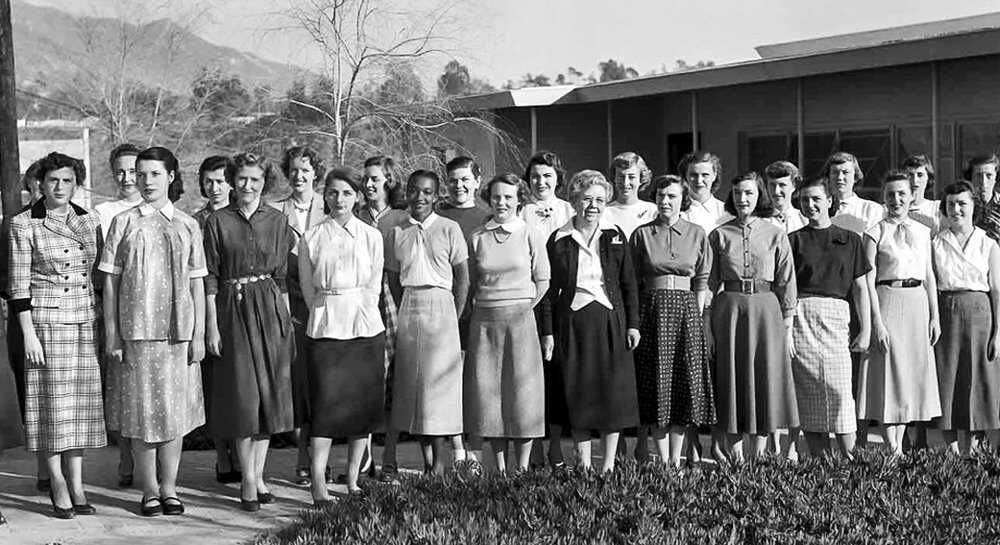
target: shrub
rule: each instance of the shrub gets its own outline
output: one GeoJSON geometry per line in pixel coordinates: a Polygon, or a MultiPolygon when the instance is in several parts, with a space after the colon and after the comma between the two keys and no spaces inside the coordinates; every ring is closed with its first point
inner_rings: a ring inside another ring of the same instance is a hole
{"type": "Polygon", "coordinates": [[[914,457],[896,461],[866,450],[852,463],[813,459],[796,465],[768,459],[734,469],[677,471],[626,463],[614,474],[602,476],[591,473],[555,473],[543,470],[508,476],[494,476],[466,481],[454,475],[439,477],[404,477],[402,486],[373,486],[366,497],[349,497],[328,510],[304,512],[299,522],[257,539],[257,545],[354,543],[363,544],[418,544],[631,543],[643,544],[709,542],[714,543],[1000,543],[1000,460],[994,454],[963,461],[939,451],[917,453],[914,457]]]}

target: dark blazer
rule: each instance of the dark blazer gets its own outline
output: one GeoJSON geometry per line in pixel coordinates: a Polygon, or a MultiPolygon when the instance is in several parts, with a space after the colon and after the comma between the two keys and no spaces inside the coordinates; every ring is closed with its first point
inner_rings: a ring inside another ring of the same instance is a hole
{"type": "MultiPolygon", "coordinates": [[[[622,329],[639,327],[639,308],[637,282],[627,236],[616,226],[601,229],[599,245],[604,287],[622,329]]],[[[549,289],[540,303],[541,332],[544,336],[553,334],[555,320],[560,320],[571,311],[570,306],[575,297],[580,246],[570,235],[559,238],[560,230],[551,234],[546,246],[551,268],[551,277],[549,289]]]]}

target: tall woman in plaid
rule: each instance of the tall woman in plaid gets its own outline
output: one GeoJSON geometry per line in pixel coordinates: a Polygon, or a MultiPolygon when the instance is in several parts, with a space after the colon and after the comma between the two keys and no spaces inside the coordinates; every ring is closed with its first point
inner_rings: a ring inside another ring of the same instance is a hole
{"type": "Polygon", "coordinates": [[[9,249],[11,309],[19,321],[23,332],[26,362],[25,424],[28,451],[45,453],[45,461],[51,475],[51,496],[56,516],[70,519],[76,514],[93,514],[95,509],[87,503],[83,488],[82,473],[83,449],[104,447],[106,442],[100,372],[97,354],[95,292],[92,278],[102,241],[98,216],[70,202],[76,187],[84,181],[87,172],[81,160],[54,152],[42,159],[42,200],[12,219],[9,249]]]}

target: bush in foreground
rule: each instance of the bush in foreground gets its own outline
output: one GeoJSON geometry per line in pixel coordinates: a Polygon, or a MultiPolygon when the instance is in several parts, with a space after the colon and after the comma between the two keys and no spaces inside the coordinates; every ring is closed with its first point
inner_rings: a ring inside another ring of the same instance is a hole
{"type": "Polygon", "coordinates": [[[418,543],[423,544],[467,543],[480,545],[540,543],[896,543],[1000,543],[1000,460],[994,454],[963,461],[933,450],[897,462],[872,451],[862,451],[857,461],[849,464],[818,460],[793,465],[770,459],[734,469],[673,472],[656,467],[626,464],[611,476],[578,473],[554,474],[547,470],[464,481],[453,475],[443,478],[405,477],[401,486],[371,486],[367,497],[352,497],[327,510],[305,512],[300,522],[257,539],[257,545],[353,543],[366,544],[418,543]]]}

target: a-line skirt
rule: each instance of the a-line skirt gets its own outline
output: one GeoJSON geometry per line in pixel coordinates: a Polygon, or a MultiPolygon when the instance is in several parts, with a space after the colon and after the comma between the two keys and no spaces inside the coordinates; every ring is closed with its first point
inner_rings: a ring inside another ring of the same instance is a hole
{"type": "Polygon", "coordinates": [[[716,422],[712,378],[701,313],[698,308],[695,293],[688,290],[656,289],[646,291],[641,295],[640,324],[641,340],[635,352],[635,361],[640,423],[645,426],[665,427],[670,426],[709,426],[716,422]]]}
{"type": "Polygon", "coordinates": [[[779,429],[798,427],[799,419],[790,362],[785,347],[785,329],[779,303],[774,293],[767,292],[750,294],[725,291],[717,295],[713,304],[712,323],[716,351],[715,382],[716,410],[719,428],[726,433],[764,434],[779,429]]]}
{"type": "Polygon", "coordinates": [[[399,310],[392,398],[391,421],[394,429],[416,435],[456,435],[463,433],[463,364],[454,299],[451,291],[441,288],[410,288],[405,289],[399,310]]]}
{"type": "Polygon", "coordinates": [[[615,431],[638,425],[638,409],[633,354],[626,349],[626,330],[622,319],[613,311],[595,301],[576,311],[566,309],[556,314],[554,359],[559,368],[563,383],[563,398],[567,408],[568,421],[563,424],[574,430],[615,431]]]}
{"type": "Polygon", "coordinates": [[[384,361],[385,339],[384,332],[374,336],[346,340],[324,339],[310,339],[308,343],[308,384],[309,406],[312,412],[309,418],[311,436],[319,437],[340,438],[363,436],[375,431],[381,426],[384,416],[384,361]]]}
{"type": "Polygon", "coordinates": [[[926,292],[923,287],[899,288],[879,285],[876,289],[879,300],[879,310],[889,338],[889,353],[883,352],[873,335],[868,357],[863,359],[859,370],[858,401],[859,419],[876,421],[886,424],[903,424],[915,421],[927,421],[942,415],[934,355],[929,339],[929,312],[926,292]]]}
{"type": "Polygon", "coordinates": [[[986,291],[939,292],[939,306],[941,335],[935,346],[935,355],[942,416],[935,422],[940,428],[976,431],[982,431],[1000,428],[1000,362],[988,360],[988,347],[992,324],[991,302],[986,291]]]}
{"type": "Polygon", "coordinates": [[[63,452],[68,450],[103,447],[107,444],[103,404],[101,373],[96,350],[96,322],[75,324],[35,323],[35,329],[42,346],[45,362],[43,367],[25,366],[25,434],[27,449],[33,452],[63,452]]]}
{"type": "Polygon", "coordinates": [[[806,432],[827,433],[852,433],[857,431],[855,400],[852,385],[852,364],[849,335],[851,313],[847,300],[827,297],[800,297],[793,323],[793,337],[796,355],[792,362],[792,368],[801,429],[806,432]]]}
{"type": "Polygon", "coordinates": [[[160,443],[180,438],[205,423],[205,418],[200,365],[189,364],[189,342],[159,341],[123,341],[123,361],[118,372],[118,399],[116,404],[118,431],[122,437],[139,440],[148,443],[160,443]]]}
{"type": "Polygon", "coordinates": [[[470,318],[470,329],[464,376],[464,388],[465,432],[488,438],[541,438],[545,431],[544,408],[545,396],[542,358],[534,315],[529,301],[498,307],[475,306],[470,318]]]}

